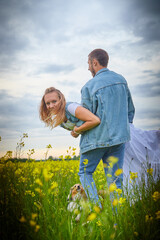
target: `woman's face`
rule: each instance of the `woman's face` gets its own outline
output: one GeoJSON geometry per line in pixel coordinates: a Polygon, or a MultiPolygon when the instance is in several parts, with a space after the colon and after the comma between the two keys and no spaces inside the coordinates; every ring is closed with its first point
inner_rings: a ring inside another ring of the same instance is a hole
{"type": "Polygon", "coordinates": [[[47,93],[44,97],[44,99],[47,109],[51,111],[57,110],[57,109],[59,106],[59,102],[60,100],[58,94],[55,92],[49,92],[51,93],[47,93]]]}

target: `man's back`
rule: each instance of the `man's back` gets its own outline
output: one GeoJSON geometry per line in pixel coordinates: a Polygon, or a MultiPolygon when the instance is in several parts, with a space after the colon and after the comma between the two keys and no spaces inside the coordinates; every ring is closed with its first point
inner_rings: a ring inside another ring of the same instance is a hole
{"type": "MultiPolygon", "coordinates": [[[[133,122],[132,121],[134,114],[134,108],[126,80],[120,75],[114,72],[110,71],[106,68],[104,68],[97,72],[94,78],[88,81],[82,89],[81,93],[82,105],[98,116],[101,120],[101,124],[94,129],[93,129],[88,133],[88,137],[90,144],[101,147],[104,146],[110,146],[115,145],[129,141],[130,137],[129,126],[129,122],[133,122]]],[[[82,137],[81,147],[83,148],[82,141],[84,144],[85,134],[82,137]]]]}

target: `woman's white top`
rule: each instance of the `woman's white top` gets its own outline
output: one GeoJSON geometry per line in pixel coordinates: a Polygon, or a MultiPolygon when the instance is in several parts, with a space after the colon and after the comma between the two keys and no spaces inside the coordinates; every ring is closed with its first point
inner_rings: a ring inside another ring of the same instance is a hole
{"type": "MultiPolygon", "coordinates": [[[[125,150],[124,161],[123,170],[124,176],[123,180],[124,186],[129,180],[130,171],[131,172],[137,172],[139,177],[140,177],[143,172],[146,176],[147,170],[149,168],[153,168],[153,176],[156,180],[160,174],[160,131],[158,130],[145,131],[137,128],[132,124],[130,124],[130,130],[131,140],[125,144],[125,150]]],[[[75,116],[75,112],[77,107],[81,105],[77,103],[71,103],[70,105],[69,103],[67,110],[74,116],[75,116]]],[[[69,121],[66,121],[68,122],[62,124],[64,128],[70,130],[70,131],[74,129],[75,124],[69,121]]]]}
{"type": "MultiPolygon", "coordinates": [[[[72,103],[68,105],[67,110],[74,116],[75,116],[75,112],[77,107],[81,105],[77,103],[72,103]]],[[[72,121],[67,120],[67,122],[62,123],[61,126],[66,129],[70,131],[73,130],[73,129],[75,125],[75,123],[70,122],[72,121]]]]}

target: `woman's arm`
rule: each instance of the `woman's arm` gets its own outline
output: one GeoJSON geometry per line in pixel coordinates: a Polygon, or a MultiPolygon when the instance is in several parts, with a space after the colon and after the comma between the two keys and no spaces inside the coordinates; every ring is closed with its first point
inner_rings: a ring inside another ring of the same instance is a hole
{"type": "Polygon", "coordinates": [[[95,127],[100,124],[100,120],[99,117],[98,117],[91,112],[85,108],[81,106],[78,106],[75,111],[75,117],[85,122],[80,126],[79,127],[75,126],[73,132],[73,133],[76,132],[77,134],[81,134],[80,133],[91,129],[95,127]]]}

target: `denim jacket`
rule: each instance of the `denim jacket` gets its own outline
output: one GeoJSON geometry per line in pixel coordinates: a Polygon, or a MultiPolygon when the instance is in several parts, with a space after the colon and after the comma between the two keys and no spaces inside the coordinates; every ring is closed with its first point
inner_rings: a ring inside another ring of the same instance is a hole
{"type": "Polygon", "coordinates": [[[104,68],[97,72],[95,76],[85,84],[81,90],[81,105],[86,108],[99,117],[101,121],[100,125],[99,125],[92,129],[83,133],[81,136],[80,145],[80,152],[82,153],[98,148],[108,147],[119,144],[124,143],[130,140],[130,132],[129,123],[132,123],[134,116],[135,110],[127,83],[124,77],[106,68],[104,68]]]}

